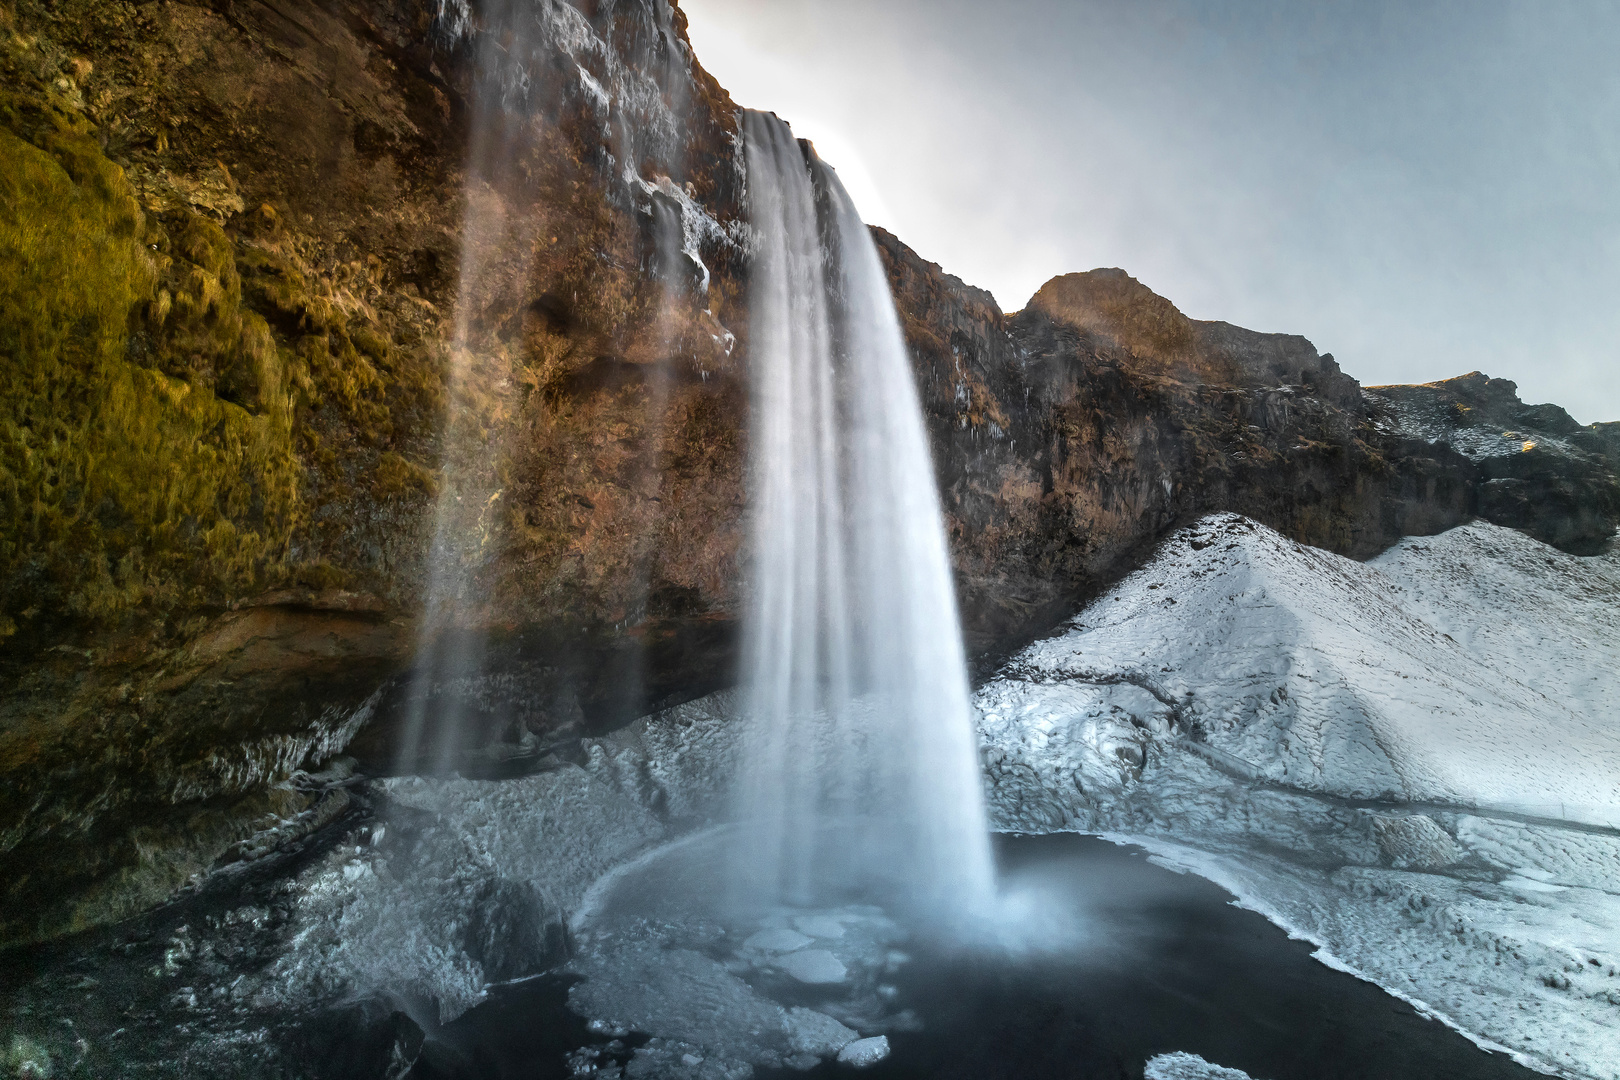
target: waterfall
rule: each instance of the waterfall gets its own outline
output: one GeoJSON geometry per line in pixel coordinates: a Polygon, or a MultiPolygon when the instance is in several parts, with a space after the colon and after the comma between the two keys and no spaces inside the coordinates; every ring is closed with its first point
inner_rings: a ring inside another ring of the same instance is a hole
{"type": "Polygon", "coordinates": [[[932,910],[980,908],[993,892],[993,874],[964,657],[940,506],[916,386],[876,245],[834,172],[774,114],[744,113],[749,211],[755,246],[750,286],[751,422],[751,598],[745,625],[743,683],[748,722],[739,795],[744,834],[737,853],[739,880],[753,897],[800,904],[874,897],[932,910]]]}

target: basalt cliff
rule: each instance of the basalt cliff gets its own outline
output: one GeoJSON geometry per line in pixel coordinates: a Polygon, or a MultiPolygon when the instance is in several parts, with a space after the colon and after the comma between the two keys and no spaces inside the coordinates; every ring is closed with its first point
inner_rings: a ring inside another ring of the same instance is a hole
{"type": "MultiPolygon", "coordinates": [[[[500,774],[558,766],[590,735],[733,679],[748,430],[747,185],[735,104],[692,55],[680,9],[661,0],[539,0],[517,7],[394,0],[16,1],[0,7],[0,853],[0,942],[36,939],[108,921],[160,901],[221,862],[256,858],[361,808],[345,791],[304,782],[318,769],[411,770],[398,754],[445,462],[476,451],[490,460],[491,492],[467,512],[473,588],[453,633],[478,636],[480,664],[429,692],[465,698],[462,772],[500,774]],[[498,170],[479,170],[472,119],[496,95],[509,111],[498,170]],[[460,362],[462,426],[448,431],[449,370],[460,362]],[[470,245],[484,245],[477,281],[463,274],[470,245]]],[[[929,420],[971,657],[984,670],[1140,564],[1158,540],[1206,512],[1236,510],[1296,540],[1360,559],[1480,516],[1581,555],[1599,551],[1620,525],[1620,424],[1580,426],[1557,406],[1521,404],[1512,384],[1476,373],[1430,385],[1365,388],[1303,338],[1193,320],[1119,269],[1056,277],[1015,315],[877,231],[929,420]]]]}

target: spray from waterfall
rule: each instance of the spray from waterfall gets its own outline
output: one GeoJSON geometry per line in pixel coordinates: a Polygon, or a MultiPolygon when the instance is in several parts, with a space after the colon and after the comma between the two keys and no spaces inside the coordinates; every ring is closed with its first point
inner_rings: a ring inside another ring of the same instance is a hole
{"type": "MultiPolygon", "coordinates": [[[[472,96],[463,239],[450,344],[440,482],[426,567],[427,587],[399,754],[401,771],[449,772],[454,768],[470,726],[490,719],[468,714],[487,645],[479,621],[485,601],[478,586],[479,569],[488,562],[498,540],[502,492],[496,474],[497,456],[489,442],[492,389],[501,383],[501,360],[477,334],[478,307],[501,289],[501,279],[520,276],[527,262],[511,254],[533,250],[536,224],[523,214],[513,213],[507,196],[513,187],[510,150],[529,118],[522,104],[522,71],[509,60],[519,49],[502,47],[493,34],[475,35],[478,79],[472,96]]],[[[490,17],[520,30],[523,23],[498,10],[490,17]]]]}
{"type": "Polygon", "coordinates": [[[773,114],[744,114],[749,210],[755,245],[750,297],[752,408],[750,433],[752,602],[746,614],[744,700],[750,725],[742,767],[738,879],[752,897],[801,905],[873,898],[943,912],[984,908],[993,892],[993,873],[967,679],[941,511],[913,374],[876,246],[835,174],[773,114]]]}
{"type": "MultiPolygon", "coordinates": [[[[539,753],[543,737],[584,717],[574,683],[581,656],[601,660],[592,643],[531,646],[494,626],[512,626],[513,597],[499,592],[521,500],[526,474],[507,466],[533,448],[521,441],[542,419],[564,376],[597,360],[628,369],[625,385],[640,385],[642,400],[622,409],[638,459],[618,470],[622,491],[656,509],[635,514],[630,525],[609,520],[631,554],[618,609],[627,626],[644,617],[658,582],[654,568],[670,410],[678,388],[676,341],[682,311],[706,303],[709,272],[697,255],[697,209],[688,186],[678,184],[686,151],[675,119],[688,91],[671,67],[666,86],[628,66],[579,8],[561,0],[440,0],[438,20],[445,46],[470,53],[464,214],[447,371],[439,488],[425,565],[426,586],[415,659],[404,696],[397,768],[406,773],[499,768],[539,753]],[[564,210],[558,191],[570,175],[601,185],[614,236],[595,238],[592,258],[640,251],[644,296],[652,298],[652,328],[630,327],[627,336],[644,346],[632,364],[601,344],[597,356],[568,356],[571,310],[591,288],[570,280],[567,251],[588,211],[564,210]]],[[[637,640],[628,636],[611,658],[615,678],[592,699],[602,714],[622,715],[643,705],[643,661],[637,640]]],[[[669,45],[671,8],[648,4],[606,21],[622,32],[669,45]]]]}

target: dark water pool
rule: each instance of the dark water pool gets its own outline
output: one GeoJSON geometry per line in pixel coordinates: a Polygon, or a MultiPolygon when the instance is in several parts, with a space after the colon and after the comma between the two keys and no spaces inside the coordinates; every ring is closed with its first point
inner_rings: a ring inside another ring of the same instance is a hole
{"type": "MultiPolygon", "coordinates": [[[[921,1017],[922,1030],[890,1032],[892,1055],[861,1074],[828,1062],[807,1073],[785,1070],[759,1076],[866,1076],[872,1080],[1064,1077],[1140,1079],[1149,1057],[1182,1050],[1262,1080],[1453,1080],[1530,1077],[1540,1075],[1473,1043],[1374,986],[1311,959],[1312,946],[1292,939],[1258,915],[1232,906],[1230,894],[1202,879],[1151,864],[1144,853],[1080,835],[1000,837],[998,854],[1010,888],[1033,896],[1032,905],[1066,908],[1035,918],[1028,948],[1000,959],[911,948],[912,961],[894,978],[901,1002],[921,1017]],[[1053,936],[1071,944],[1043,940],[1042,917],[1054,924],[1053,936]]],[[[430,1038],[412,1077],[479,1080],[570,1075],[562,1055],[584,1031],[565,1011],[566,984],[545,979],[507,988],[430,1038]]],[[[636,1041],[631,1036],[603,1055],[624,1058],[636,1041]]]]}
{"type": "MultiPolygon", "coordinates": [[[[1148,1058],[1181,1050],[1263,1080],[1528,1078],[1539,1074],[1485,1051],[1373,986],[1311,960],[1311,946],[1290,939],[1259,916],[1231,906],[1229,894],[1205,880],[1156,867],[1143,853],[1084,836],[1000,837],[997,850],[1010,893],[1028,898],[1029,919],[1012,951],[949,952],[906,943],[911,960],[890,977],[896,1008],[916,1014],[918,1030],[890,1029],[891,1056],[862,1074],[828,1062],[806,1072],[759,1073],[761,1077],[973,1078],[1028,1077],[1141,1078],[1148,1058]]],[[[611,1076],[648,1038],[643,1034],[594,1032],[567,1008],[570,976],[545,976],[494,989],[487,1001],[450,1024],[424,1031],[385,997],[293,1014],[259,1015],[243,1005],[208,1007],[215,990],[272,961],[288,931],[289,877],[304,857],[206,890],[195,899],[117,927],[0,959],[0,1073],[15,1074],[17,1037],[53,1049],[53,1077],[262,1077],[268,1080],[387,1077],[396,1080],[508,1080],[579,1076],[595,1063],[611,1076]],[[229,925],[220,916],[252,899],[264,916],[251,924],[229,925]],[[199,934],[197,956],[175,961],[187,924],[199,934]]]]}

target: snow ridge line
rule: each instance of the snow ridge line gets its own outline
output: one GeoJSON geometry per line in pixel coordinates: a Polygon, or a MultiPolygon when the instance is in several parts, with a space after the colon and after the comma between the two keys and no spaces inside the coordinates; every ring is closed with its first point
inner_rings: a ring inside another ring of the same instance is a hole
{"type": "Polygon", "coordinates": [[[1360,799],[1291,785],[1265,777],[1259,768],[1246,760],[1200,741],[1188,734],[1168,742],[1168,747],[1183,749],[1195,754],[1223,775],[1247,783],[1251,788],[1275,791],[1304,797],[1338,808],[1425,814],[1433,813],[1462,814],[1492,820],[1499,820],[1601,836],[1620,838],[1620,828],[1571,819],[1540,816],[1502,808],[1464,803],[1378,799],[1360,799]]]}

